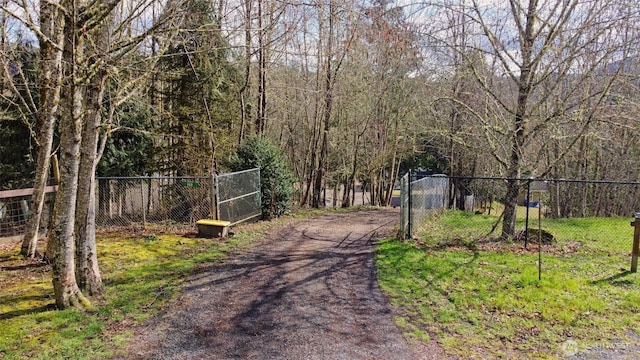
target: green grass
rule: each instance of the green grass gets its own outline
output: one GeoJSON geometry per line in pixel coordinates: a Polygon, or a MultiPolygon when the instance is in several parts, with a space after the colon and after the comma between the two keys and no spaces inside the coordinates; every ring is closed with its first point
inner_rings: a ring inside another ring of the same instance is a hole
{"type": "Polygon", "coordinates": [[[176,297],[181,285],[189,275],[264,237],[269,228],[330,211],[342,212],[355,210],[299,210],[287,216],[271,221],[238,226],[233,228],[234,236],[223,239],[205,239],[168,233],[163,233],[163,229],[151,226],[142,231],[102,233],[98,237],[98,257],[106,292],[102,297],[90,299],[97,310],[93,312],[84,312],[73,309],[61,311],[55,309],[50,270],[46,264],[23,259],[18,255],[19,245],[9,247],[4,245],[0,247],[0,359],[97,359],[118,358],[131,339],[133,328],[159,312],[176,297]]]}
{"type": "MultiPolygon", "coordinates": [[[[633,228],[630,224],[632,218],[570,218],[555,219],[541,218],[540,227],[552,233],[556,237],[558,247],[579,246],[576,250],[587,253],[604,252],[611,255],[618,254],[626,254],[630,252],[633,235],[633,228]]],[[[419,238],[428,245],[433,246],[468,245],[485,239],[491,236],[495,237],[500,234],[502,224],[496,215],[496,211],[491,215],[479,215],[468,212],[450,210],[428,218],[426,222],[419,227],[419,238]],[[495,231],[491,231],[495,224],[495,231]]],[[[517,212],[516,229],[524,232],[526,222],[525,217],[525,207],[519,207],[517,212]]],[[[537,209],[530,209],[529,229],[538,229],[537,209]]],[[[531,237],[530,241],[535,243],[537,238],[531,237]]]]}
{"type": "Polygon", "coordinates": [[[631,218],[574,218],[568,219],[546,219],[542,221],[542,227],[552,229],[559,241],[578,241],[583,247],[583,252],[591,253],[595,251],[604,252],[610,254],[626,254],[630,252],[633,235],[633,228],[630,224],[631,218]]]}
{"type": "Polygon", "coordinates": [[[635,330],[640,317],[640,275],[628,273],[632,231],[629,219],[544,219],[543,227],[553,233],[559,241],[551,248],[543,248],[542,263],[542,280],[538,280],[538,253],[533,249],[525,251],[522,244],[482,245],[477,237],[496,221],[494,216],[476,215],[452,211],[430,220],[419,240],[411,243],[389,238],[378,245],[376,259],[380,286],[405,313],[401,322],[409,333],[422,333],[441,344],[447,352],[464,357],[515,358],[553,358],[562,356],[562,344],[569,340],[576,341],[582,350],[595,346],[609,346],[615,341],[625,341],[629,330],[635,330]],[[557,250],[563,246],[572,248],[569,252],[557,250]]]}
{"type": "MultiPolygon", "coordinates": [[[[640,319],[640,277],[628,273],[631,228],[629,219],[601,219],[543,219],[543,228],[550,229],[559,240],[555,247],[565,246],[573,251],[543,254],[543,279],[538,281],[536,252],[522,251],[521,243],[495,249],[482,247],[473,235],[485,233],[497,219],[493,216],[451,212],[432,219],[418,244],[390,239],[381,242],[377,252],[376,262],[381,286],[406,314],[395,320],[407,337],[421,341],[438,341],[448,352],[465,357],[561,357],[561,345],[568,340],[576,340],[582,349],[597,344],[609,345],[613,339],[625,339],[625,332],[634,328],[640,319]],[[447,239],[457,238],[453,245],[447,239]]],[[[49,270],[47,266],[22,260],[15,249],[0,249],[0,359],[101,359],[115,357],[130,341],[133,327],[157,313],[172,300],[186,277],[201,267],[216,261],[260,238],[269,226],[322,213],[316,211],[301,213],[270,223],[254,224],[236,229],[233,237],[222,241],[156,233],[151,229],[139,234],[121,233],[101,234],[99,240],[99,258],[107,293],[102,298],[92,299],[98,310],[94,314],[73,310],[55,311],[49,270]]]]}
{"type": "MultiPolygon", "coordinates": [[[[153,234],[151,229],[134,235],[121,232],[101,234],[98,240],[98,254],[106,292],[103,297],[90,299],[97,308],[97,312],[83,312],[72,309],[61,311],[55,309],[49,267],[44,264],[24,260],[17,255],[19,248],[3,248],[0,253],[0,359],[101,359],[115,357],[128,344],[134,327],[160,311],[170,301],[174,299],[180,286],[188,276],[200,267],[220,259],[262,237],[268,227],[288,221],[289,217],[266,223],[251,224],[234,229],[235,235],[222,241],[217,239],[206,239],[170,234],[153,234]]],[[[299,214],[294,217],[309,216],[299,214]]]]}

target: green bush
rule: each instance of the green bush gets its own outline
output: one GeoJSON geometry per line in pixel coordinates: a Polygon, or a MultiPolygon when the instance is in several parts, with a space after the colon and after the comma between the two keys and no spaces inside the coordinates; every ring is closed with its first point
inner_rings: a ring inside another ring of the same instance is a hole
{"type": "Polygon", "coordinates": [[[281,149],[271,143],[266,139],[259,136],[252,136],[244,141],[232,156],[229,166],[232,171],[239,171],[254,168],[260,168],[262,214],[264,219],[270,219],[282,215],[290,208],[294,190],[295,177],[281,149]]]}

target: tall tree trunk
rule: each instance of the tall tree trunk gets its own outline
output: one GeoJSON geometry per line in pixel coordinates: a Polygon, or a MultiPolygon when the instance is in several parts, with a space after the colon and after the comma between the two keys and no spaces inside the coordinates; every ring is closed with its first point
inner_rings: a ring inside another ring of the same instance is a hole
{"type": "Polygon", "coordinates": [[[522,148],[524,144],[524,111],[527,101],[526,90],[520,90],[518,110],[516,117],[514,133],[512,139],[512,145],[509,166],[507,170],[507,188],[504,200],[504,212],[501,238],[505,240],[515,237],[515,230],[517,210],[517,201],[519,194],[520,181],[516,179],[520,178],[520,168],[521,164],[522,148]]]}
{"type": "Polygon", "coordinates": [[[52,230],[49,238],[48,251],[52,260],[52,276],[56,305],[62,309],[70,307],[82,307],[89,306],[88,300],[82,295],[76,281],[75,268],[75,256],[74,223],[78,182],[77,178],[79,165],[80,125],[80,118],[76,118],[77,114],[64,116],[61,120],[61,160],[60,183],[56,199],[52,223],[52,230]]]}
{"type": "Polygon", "coordinates": [[[358,153],[359,145],[359,140],[362,134],[358,134],[358,131],[355,131],[353,141],[353,156],[351,166],[351,171],[349,175],[348,174],[348,179],[345,183],[345,188],[348,186],[352,189],[351,198],[349,192],[345,190],[345,192],[342,203],[342,207],[347,207],[355,204],[354,198],[355,194],[355,180],[358,167],[358,159],[359,151],[358,153]]]}
{"type": "Polygon", "coordinates": [[[21,255],[32,258],[37,255],[37,243],[39,232],[39,228],[45,197],[45,189],[47,182],[51,151],[62,82],[62,50],[64,42],[64,16],[56,4],[52,2],[41,2],[40,7],[40,25],[41,35],[39,39],[40,49],[40,76],[38,82],[40,98],[40,107],[37,115],[38,133],[38,147],[34,189],[31,199],[29,216],[21,249],[21,255]]]}
{"type": "Polygon", "coordinates": [[[391,167],[388,175],[386,192],[383,205],[385,206],[389,206],[393,194],[393,190],[397,177],[398,177],[401,158],[398,154],[399,141],[398,137],[399,129],[399,120],[398,116],[395,116],[393,128],[391,138],[392,144],[392,148],[391,167]]]}
{"type": "Polygon", "coordinates": [[[317,208],[325,207],[324,201],[321,201],[322,191],[324,185],[326,173],[328,166],[328,135],[330,128],[330,121],[332,112],[333,100],[333,73],[332,64],[333,58],[334,12],[334,6],[333,1],[329,1],[329,31],[327,41],[326,67],[325,88],[325,104],[323,116],[323,124],[322,141],[314,185],[312,207],[317,208]]]}
{"type": "Polygon", "coordinates": [[[526,23],[522,37],[522,64],[518,81],[518,95],[511,144],[509,164],[507,170],[507,177],[511,179],[507,181],[507,189],[504,201],[505,205],[501,238],[506,239],[513,238],[515,234],[515,227],[517,211],[517,201],[519,193],[519,182],[520,170],[525,139],[525,130],[527,119],[526,120],[529,99],[532,89],[532,80],[531,78],[534,73],[532,57],[534,42],[534,30],[538,1],[533,0],[529,2],[526,17],[526,23]]]}
{"type": "Polygon", "coordinates": [[[255,130],[256,134],[262,134],[264,131],[266,111],[266,46],[265,41],[266,31],[264,28],[263,10],[264,4],[264,0],[258,0],[257,6],[258,14],[257,13],[258,21],[258,27],[259,31],[258,38],[258,94],[257,115],[255,121],[255,130]]]}
{"type": "Polygon", "coordinates": [[[351,177],[350,175],[346,175],[342,177],[342,185],[343,189],[341,203],[341,207],[344,208],[351,206],[350,202],[351,196],[352,185],[351,181],[351,177]]]}
{"type": "Polygon", "coordinates": [[[326,116],[330,116],[329,111],[325,109],[325,119],[324,130],[322,136],[322,142],[316,175],[314,182],[314,186],[312,204],[312,208],[321,208],[325,207],[325,203],[322,200],[322,196],[324,185],[324,179],[327,168],[328,146],[328,142],[329,120],[326,119],[326,116]]]}
{"type": "Polygon", "coordinates": [[[101,119],[102,102],[107,75],[105,70],[99,70],[95,77],[88,83],[86,95],[86,122],[83,129],[80,160],[76,224],[76,275],[80,289],[90,296],[103,293],[104,289],[98,265],[96,243],[95,204],[95,171],[98,160],[97,152],[101,119]]]}
{"type": "MultiPolygon", "coordinates": [[[[313,208],[314,193],[313,192],[316,176],[317,178],[318,158],[318,147],[320,136],[321,125],[319,124],[320,110],[320,97],[317,91],[314,96],[314,109],[313,120],[311,125],[312,131],[312,135],[309,141],[307,154],[308,162],[305,162],[306,171],[304,172],[307,176],[305,178],[305,190],[301,205],[306,207],[310,202],[313,208]],[[311,201],[308,200],[311,196],[311,201]]],[[[319,91],[321,84],[321,76],[318,70],[315,77],[315,88],[319,91]]],[[[320,57],[320,49],[318,49],[318,60],[320,57]]]]}
{"type": "Polygon", "coordinates": [[[80,149],[82,130],[82,102],[83,96],[76,72],[83,60],[83,38],[77,35],[75,4],[66,4],[65,8],[71,10],[64,27],[65,31],[65,44],[63,55],[67,68],[64,80],[65,89],[62,103],[65,109],[60,120],[60,128],[61,136],[60,140],[61,156],[60,183],[56,199],[52,223],[52,229],[49,239],[50,254],[52,255],[52,279],[56,304],[61,309],[72,307],[91,307],[90,303],[81,292],[77,284],[75,269],[75,239],[74,234],[78,184],[80,149]]]}
{"type": "Polygon", "coordinates": [[[301,200],[301,206],[307,206],[309,203],[309,196],[313,197],[312,191],[315,175],[317,150],[317,135],[315,123],[317,122],[315,117],[313,124],[313,133],[310,139],[308,147],[309,149],[307,152],[308,156],[305,157],[305,163],[303,172],[304,176],[304,189],[303,196],[301,200]]]}
{"type": "Polygon", "coordinates": [[[249,106],[246,102],[249,96],[251,87],[251,65],[252,47],[251,43],[252,35],[252,0],[244,0],[245,20],[244,18],[245,24],[245,45],[244,82],[239,91],[240,104],[241,120],[238,138],[238,145],[240,145],[245,136],[245,127],[249,126],[249,118],[250,114],[249,110],[249,106]]]}

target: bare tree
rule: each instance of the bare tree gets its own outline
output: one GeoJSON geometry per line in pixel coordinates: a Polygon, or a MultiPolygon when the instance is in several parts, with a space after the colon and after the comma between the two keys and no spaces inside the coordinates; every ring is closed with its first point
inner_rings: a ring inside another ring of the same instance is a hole
{"type": "Polygon", "coordinates": [[[60,2],[50,1],[40,3],[39,26],[33,21],[27,2],[20,3],[23,16],[12,11],[5,2],[2,6],[2,10],[23,22],[25,26],[35,34],[39,43],[39,65],[40,69],[38,81],[39,97],[39,104],[32,103],[31,107],[36,111],[36,128],[38,149],[37,153],[36,170],[30,207],[30,212],[21,249],[22,256],[34,258],[37,254],[37,244],[41,214],[44,206],[45,188],[47,184],[57,111],[59,106],[62,81],[62,50],[64,46],[64,16],[60,2]]]}
{"type": "Polygon", "coordinates": [[[391,6],[390,2],[380,2],[373,6],[356,1],[330,1],[314,6],[297,7],[297,17],[289,17],[286,25],[295,31],[287,39],[286,55],[274,77],[279,80],[271,90],[270,102],[274,102],[274,126],[268,128],[269,136],[277,138],[286,148],[300,179],[300,204],[323,207],[328,189],[334,192],[334,206],[338,206],[338,193],[342,191],[341,206],[349,206],[354,200],[354,189],[357,181],[375,177],[375,203],[384,204],[390,196],[393,179],[399,168],[400,160],[411,146],[416,123],[412,122],[417,111],[414,85],[419,83],[410,76],[416,71],[418,52],[414,45],[409,24],[404,21],[401,8],[391,6]]]}
{"type": "MultiPolygon", "coordinates": [[[[99,142],[100,128],[102,124],[103,101],[105,86],[108,76],[106,60],[109,58],[105,55],[108,45],[109,34],[108,30],[111,18],[92,29],[95,33],[91,44],[87,48],[87,63],[92,64],[95,69],[84,90],[83,106],[85,119],[81,135],[80,161],[78,179],[78,192],[76,222],[76,274],[79,286],[86,295],[97,295],[102,293],[104,289],[98,265],[95,228],[95,179],[96,167],[99,160],[99,142]]],[[[112,9],[104,9],[110,12],[112,9]]]]}
{"type": "Polygon", "coordinates": [[[65,10],[63,59],[64,67],[62,106],[62,111],[60,119],[60,128],[61,134],[60,143],[61,155],[60,182],[56,197],[47,251],[52,263],[52,272],[54,292],[56,304],[59,308],[90,306],[90,302],[82,293],[77,283],[75,268],[75,222],[78,188],[78,179],[80,160],[80,147],[82,138],[83,118],[83,89],[81,85],[83,78],[80,65],[85,61],[84,54],[84,43],[86,39],[81,30],[85,24],[80,21],[80,8],[84,3],[71,0],[64,0],[60,5],[65,10]]]}
{"type": "Polygon", "coordinates": [[[344,21],[349,19],[344,15],[350,13],[346,3],[339,4],[334,0],[330,0],[325,6],[318,9],[320,13],[326,11],[326,18],[321,18],[320,24],[321,48],[323,57],[318,57],[318,63],[323,63],[323,83],[321,111],[321,119],[319,127],[319,147],[314,147],[319,153],[314,173],[312,201],[311,205],[315,208],[321,208],[325,206],[325,198],[324,193],[329,167],[329,134],[333,115],[334,93],[336,85],[344,60],[351,48],[355,34],[353,29],[349,30],[344,23],[340,24],[340,18],[344,21]],[[347,30],[343,32],[337,29],[347,30]]]}
{"type": "MultiPolygon", "coordinates": [[[[501,110],[503,114],[488,118],[480,113],[473,114],[488,132],[485,138],[498,140],[487,142],[487,149],[501,166],[508,180],[506,194],[503,200],[505,207],[502,237],[508,238],[514,235],[518,193],[521,185],[517,179],[522,176],[523,167],[530,167],[538,164],[531,151],[545,131],[566,116],[581,109],[586,110],[586,115],[579,118],[581,125],[573,137],[576,141],[592,121],[597,110],[603,106],[607,92],[616,76],[601,77],[588,92],[582,92],[584,84],[588,82],[610,63],[624,44],[620,42],[616,26],[621,23],[632,24],[629,14],[619,11],[625,6],[623,1],[537,0],[527,1],[511,0],[504,5],[494,4],[484,5],[476,1],[447,4],[444,9],[465,16],[467,29],[471,36],[465,48],[453,47],[464,58],[481,89],[501,110]],[[486,61],[478,62],[467,55],[480,52],[486,61]],[[495,64],[489,77],[483,69],[486,64],[495,64]],[[581,106],[587,103],[591,104],[588,109],[581,106]]],[[[445,24],[440,30],[430,33],[439,41],[450,46],[445,24]]],[[[537,168],[537,175],[544,175],[548,169],[537,168]]]]}
{"type": "MultiPolygon", "coordinates": [[[[141,0],[117,15],[118,22],[114,21],[114,9],[123,1],[117,0],[94,2],[79,0],[41,1],[36,23],[26,0],[20,3],[23,11],[14,11],[2,2],[2,10],[17,19],[37,37],[40,43],[38,124],[37,129],[39,144],[37,171],[30,224],[22,251],[27,256],[35,256],[39,220],[54,128],[59,120],[60,138],[60,182],[56,199],[47,249],[47,256],[52,262],[52,274],[56,303],[60,309],[71,306],[86,307],[91,305],[81,290],[90,295],[99,294],[103,289],[98,265],[95,238],[95,168],[109,131],[103,132],[103,139],[98,141],[102,124],[102,104],[110,67],[144,43],[151,33],[162,30],[160,25],[172,12],[165,6],[167,16],[148,23],[144,30],[131,31],[133,22],[148,17],[147,11],[154,1],[141,0]]],[[[136,86],[128,82],[122,86],[128,90],[116,89],[115,94],[124,94],[123,98],[112,102],[108,117],[113,116],[113,107],[122,102],[136,86]]]]}

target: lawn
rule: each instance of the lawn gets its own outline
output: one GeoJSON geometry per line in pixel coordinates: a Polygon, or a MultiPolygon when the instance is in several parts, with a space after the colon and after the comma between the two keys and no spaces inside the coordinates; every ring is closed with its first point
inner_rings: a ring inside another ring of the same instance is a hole
{"type": "MultiPolygon", "coordinates": [[[[19,243],[0,244],[0,359],[99,359],[116,358],[130,341],[135,327],[159,312],[177,296],[180,287],[191,274],[240,250],[263,238],[270,228],[324,213],[330,210],[302,210],[275,220],[235,226],[231,237],[220,239],[205,239],[196,237],[195,228],[184,229],[173,225],[124,228],[119,230],[99,233],[97,239],[99,263],[106,292],[102,297],[90,299],[97,310],[93,312],[84,312],[73,309],[56,310],[49,266],[43,262],[23,259],[19,254],[19,243]]],[[[349,208],[334,211],[351,211],[349,208]]]]}
{"type": "Polygon", "coordinates": [[[43,262],[24,260],[18,255],[19,248],[14,244],[0,246],[0,359],[102,359],[112,357],[125,346],[131,337],[133,327],[159,312],[166,303],[174,298],[181,283],[199,267],[220,259],[261,237],[268,228],[277,222],[252,224],[239,228],[234,236],[223,240],[198,238],[192,233],[163,233],[162,229],[147,228],[105,233],[98,235],[98,254],[106,292],[103,297],[92,300],[98,310],[94,313],[82,312],[72,309],[61,311],[55,309],[49,266],[43,262]]]}
{"type": "MultiPolygon", "coordinates": [[[[629,219],[542,219],[542,228],[553,234],[557,242],[542,247],[540,281],[538,270],[538,250],[535,238],[526,250],[521,242],[507,243],[493,241],[485,236],[496,221],[497,217],[450,211],[429,219],[419,237],[413,241],[387,239],[378,245],[376,259],[380,285],[404,314],[396,319],[408,337],[437,341],[448,353],[462,357],[497,358],[554,358],[596,347],[605,348],[626,342],[639,341],[634,332],[640,319],[640,277],[629,272],[631,243],[633,232],[629,219]]],[[[531,225],[538,227],[536,218],[531,225]]]]}

